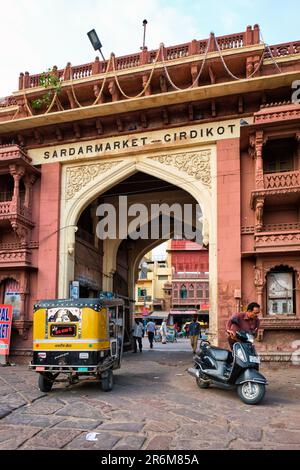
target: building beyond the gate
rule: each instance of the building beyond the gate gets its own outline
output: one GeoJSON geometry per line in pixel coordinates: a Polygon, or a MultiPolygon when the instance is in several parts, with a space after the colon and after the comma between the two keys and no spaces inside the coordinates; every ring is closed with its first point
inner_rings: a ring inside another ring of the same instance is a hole
{"type": "Polygon", "coordinates": [[[298,91],[300,76],[300,41],[268,46],[260,42],[259,26],[255,25],[240,33],[205,39],[151,51],[145,48],[136,54],[112,58],[105,62],[99,60],[79,66],[66,65],[64,69],[53,68],[49,88],[42,86],[41,75],[20,74],[18,91],[0,101],[0,303],[12,303],[14,307],[12,355],[19,357],[30,354],[32,338],[32,310],[37,299],[68,297],[71,281],[79,281],[82,295],[93,296],[100,290],[114,290],[128,299],[127,324],[128,332],[133,311],[134,287],[141,258],[156,245],[156,241],[99,240],[96,235],[96,208],[101,201],[115,201],[118,195],[126,194],[132,202],[172,202],[199,204],[202,212],[202,240],[209,253],[210,338],[216,343],[226,344],[225,324],[227,317],[252,301],[258,301],[262,308],[262,319],[258,337],[258,348],[267,358],[289,360],[300,338],[300,96],[298,91]]]}

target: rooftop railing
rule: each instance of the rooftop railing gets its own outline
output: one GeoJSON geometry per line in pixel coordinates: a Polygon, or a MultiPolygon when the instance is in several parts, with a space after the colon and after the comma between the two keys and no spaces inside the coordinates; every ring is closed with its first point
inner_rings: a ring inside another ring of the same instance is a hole
{"type": "MultiPolygon", "coordinates": [[[[55,73],[61,81],[70,79],[77,80],[86,78],[103,72],[106,68],[108,61],[101,62],[98,57],[93,62],[76,66],[72,66],[68,63],[65,69],[59,69],[55,66],[53,69],[55,73]]],[[[248,26],[245,32],[222,36],[216,38],[220,48],[222,51],[231,50],[253,45],[260,43],[259,34],[259,26],[255,24],[254,28],[248,26]]],[[[167,47],[165,47],[165,60],[169,61],[186,57],[198,54],[204,54],[207,47],[208,39],[203,40],[193,40],[188,43],[167,47]]],[[[139,66],[153,63],[157,55],[158,50],[154,50],[148,51],[146,47],[139,53],[118,57],[116,57],[116,70],[124,70],[134,68],[139,66]]],[[[19,90],[25,88],[32,88],[40,86],[40,78],[43,74],[30,75],[26,72],[20,74],[19,81],[19,90]]],[[[211,41],[210,52],[216,51],[214,41],[211,41]]],[[[298,46],[294,45],[294,50],[298,46]]]]}

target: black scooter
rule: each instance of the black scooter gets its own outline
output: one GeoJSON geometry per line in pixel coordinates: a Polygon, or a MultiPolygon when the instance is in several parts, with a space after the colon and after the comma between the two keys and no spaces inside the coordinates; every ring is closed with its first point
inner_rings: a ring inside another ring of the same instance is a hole
{"type": "Polygon", "coordinates": [[[263,398],[265,394],[266,378],[258,372],[260,359],[253,345],[254,337],[250,334],[243,331],[235,333],[238,340],[233,346],[233,353],[227,350],[218,348],[213,346],[207,341],[200,341],[200,350],[194,357],[194,368],[189,368],[188,373],[196,378],[196,382],[200,388],[207,388],[212,384],[222,388],[228,389],[237,388],[237,392],[241,400],[245,403],[251,405],[259,403],[263,398]]]}

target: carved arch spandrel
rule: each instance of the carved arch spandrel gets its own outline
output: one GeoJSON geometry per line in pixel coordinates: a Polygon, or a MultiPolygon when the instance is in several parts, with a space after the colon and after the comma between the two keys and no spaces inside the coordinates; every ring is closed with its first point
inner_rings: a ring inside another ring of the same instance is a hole
{"type": "Polygon", "coordinates": [[[164,165],[170,166],[177,170],[188,174],[196,179],[201,181],[203,185],[211,189],[211,179],[212,181],[211,172],[211,150],[203,150],[196,152],[187,152],[175,154],[170,154],[151,157],[147,157],[150,159],[158,162],[164,165]]]}
{"type": "Polygon", "coordinates": [[[116,165],[121,163],[121,161],[113,162],[106,162],[93,164],[73,166],[66,169],[66,200],[72,199],[75,195],[77,193],[89,183],[100,175],[105,173],[112,169],[116,165]]]}

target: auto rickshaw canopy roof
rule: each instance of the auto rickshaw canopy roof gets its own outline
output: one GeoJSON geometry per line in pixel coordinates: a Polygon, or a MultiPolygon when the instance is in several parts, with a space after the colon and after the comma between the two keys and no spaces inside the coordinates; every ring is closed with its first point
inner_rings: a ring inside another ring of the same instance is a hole
{"type": "Polygon", "coordinates": [[[104,307],[110,307],[120,305],[124,305],[124,301],[119,298],[109,299],[101,298],[103,299],[95,298],[81,298],[79,299],[58,299],[50,300],[52,299],[38,301],[34,306],[34,310],[42,309],[55,308],[65,308],[69,307],[80,308],[90,308],[96,311],[100,311],[104,307]]]}

